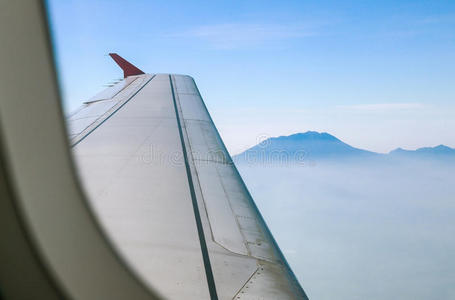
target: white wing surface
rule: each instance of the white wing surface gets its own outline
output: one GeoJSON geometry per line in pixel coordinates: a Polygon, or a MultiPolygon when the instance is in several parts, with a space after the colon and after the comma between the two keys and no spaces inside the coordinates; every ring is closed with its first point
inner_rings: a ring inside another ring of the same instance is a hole
{"type": "Polygon", "coordinates": [[[145,283],[166,299],[308,299],[281,253],[231,159],[212,121],[193,79],[189,76],[168,74],[131,75],[88,101],[75,113],[68,118],[71,142],[75,159],[91,205],[104,231],[129,268],[145,283]]]}

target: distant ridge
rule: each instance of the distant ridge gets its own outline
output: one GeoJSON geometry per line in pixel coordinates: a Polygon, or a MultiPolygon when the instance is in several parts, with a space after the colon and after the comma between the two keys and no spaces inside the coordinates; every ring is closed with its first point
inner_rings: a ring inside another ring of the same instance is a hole
{"type": "Polygon", "coordinates": [[[435,157],[442,158],[455,157],[455,149],[449,147],[444,145],[440,145],[435,147],[425,147],[414,150],[407,150],[400,148],[398,148],[390,152],[389,155],[394,156],[401,156],[412,157],[419,158],[417,157],[426,158],[437,158],[435,157]]]}
{"type": "Polygon", "coordinates": [[[329,133],[323,132],[308,131],[304,133],[298,133],[287,136],[282,136],[269,138],[257,145],[233,157],[236,162],[266,163],[285,162],[292,163],[302,161],[317,161],[324,160],[345,161],[355,159],[380,159],[384,158],[393,159],[429,159],[448,160],[455,161],[455,149],[442,145],[434,147],[426,147],[415,150],[406,150],[399,148],[392,151],[388,154],[381,154],[353,147],[345,143],[329,133]]]}

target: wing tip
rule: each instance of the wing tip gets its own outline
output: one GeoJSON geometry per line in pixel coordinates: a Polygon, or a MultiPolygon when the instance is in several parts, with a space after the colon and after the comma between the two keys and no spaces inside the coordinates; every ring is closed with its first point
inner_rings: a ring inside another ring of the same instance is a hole
{"type": "Polygon", "coordinates": [[[112,58],[123,71],[124,73],[124,78],[128,77],[129,76],[140,75],[145,74],[144,72],[132,64],[116,53],[109,53],[108,55],[112,58]]]}

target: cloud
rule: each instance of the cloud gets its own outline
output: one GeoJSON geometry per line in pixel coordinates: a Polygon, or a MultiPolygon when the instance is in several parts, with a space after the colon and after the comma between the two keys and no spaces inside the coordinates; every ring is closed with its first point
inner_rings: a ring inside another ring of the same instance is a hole
{"type": "Polygon", "coordinates": [[[297,254],[297,250],[293,249],[284,249],[283,251],[284,253],[289,255],[293,255],[297,254]]]}
{"type": "Polygon", "coordinates": [[[422,17],[414,18],[408,18],[404,16],[397,21],[395,21],[395,29],[388,29],[385,33],[386,37],[387,36],[398,38],[412,38],[424,35],[431,36],[432,38],[440,36],[443,32],[448,30],[451,34],[453,30],[451,30],[455,22],[455,14],[441,14],[439,15],[430,15],[422,17]]]}
{"type": "Polygon", "coordinates": [[[435,24],[450,23],[454,23],[455,21],[455,14],[444,14],[442,15],[434,15],[425,17],[418,21],[418,23],[423,24],[435,24]]]}
{"type": "Polygon", "coordinates": [[[229,23],[223,24],[208,25],[196,27],[180,34],[173,35],[174,37],[195,38],[205,42],[218,49],[231,49],[258,46],[270,42],[287,40],[292,39],[297,39],[315,35],[316,33],[305,26],[301,24],[290,24],[286,25],[274,24],[262,24],[240,23],[229,23]]]}
{"type": "Polygon", "coordinates": [[[346,105],[336,106],[336,108],[344,110],[356,111],[365,112],[380,112],[412,110],[416,110],[426,108],[422,103],[378,103],[376,104],[366,104],[350,105],[346,105]]]}

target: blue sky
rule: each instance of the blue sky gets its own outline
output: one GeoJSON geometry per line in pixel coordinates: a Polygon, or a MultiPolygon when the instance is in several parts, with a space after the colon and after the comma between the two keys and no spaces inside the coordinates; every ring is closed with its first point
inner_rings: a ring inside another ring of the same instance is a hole
{"type": "Polygon", "coordinates": [[[397,147],[412,148],[444,144],[455,148],[455,1],[195,1],[121,1],[49,0],[48,4],[66,111],[71,111],[103,88],[104,84],[122,76],[121,70],[105,55],[110,52],[117,52],[146,72],[183,73],[194,77],[214,120],[230,151],[235,154],[253,145],[265,136],[285,135],[309,130],[326,131],[354,146],[385,153],[397,147]]]}

